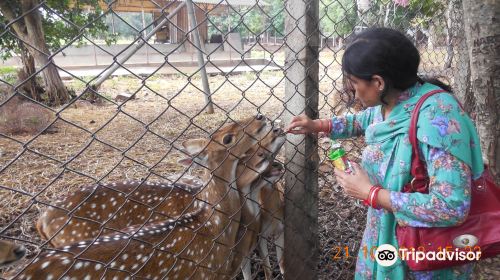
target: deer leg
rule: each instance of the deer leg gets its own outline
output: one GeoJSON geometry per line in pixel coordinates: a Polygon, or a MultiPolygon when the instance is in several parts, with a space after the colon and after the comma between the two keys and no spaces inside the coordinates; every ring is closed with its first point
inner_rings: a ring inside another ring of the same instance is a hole
{"type": "Polygon", "coordinates": [[[245,257],[241,266],[241,268],[244,280],[250,280],[252,279],[251,268],[251,263],[249,258],[247,257],[245,257]]]}
{"type": "Polygon", "coordinates": [[[263,258],[264,262],[264,267],[265,279],[267,280],[272,279],[272,273],[271,268],[267,243],[267,239],[261,237],[259,240],[259,253],[262,258],[263,258]]]}
{"type": "Polygon", "coordinates": [[[275,242],[276,242],[276,248],[277,258],[279,265],[281,274],[284,275],[284,262],[283,258],[284,240],[284,232],[281,232],[275,242]]]}

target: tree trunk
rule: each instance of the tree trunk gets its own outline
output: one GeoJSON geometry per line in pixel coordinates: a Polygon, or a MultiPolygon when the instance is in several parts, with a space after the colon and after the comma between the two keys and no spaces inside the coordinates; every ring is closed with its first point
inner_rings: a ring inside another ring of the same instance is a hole
{"type": "MultiPolygon", "coordinates": [[[[42,28],[42,20],[40,15],[40,11],[35,7],[39,4],[37,0],[21,0],[20,4],[23,17],[17,20],[18,16],[13,10],[9,3],[0,0],[0,9],[3,14],[9,21],[13,22],[12,26],[13,32],[23,43],[26,48],[33,57],[40,68],[44,70],[40,72],[43,78],[48,103],[57,106],[65,103],[69,101],[70,97],[60,77],[57,69],[53,63],[52,59],[49,60],[50,52],[47,46],[42,28]]],[[[26,68],[30,67],[25,65],[26,68]]]]}
{"type": "Polygon", "coordinates": [[[477,112],[475,120],[481,140],[481,144],[484,156],[491,169],[493,175],[498,185],[500,182],[500,102],[498,98],[500,91],[500,52],[498,52],[498,45],[500,41],[500,23],[497,18],[500,8],[500,2],[491,0],[487,1],[463,0],[463,5],[465,24],[465,34],[469,51],[471,75],[471,82],[476,99],[474,111],[477,112]]]}
{"type": "MultiPolygon", "coordinates": [[[[49,103],[57,106],[68,102],[70,98],[66,88],[63,83],[60,77],[57,69],[53,63],[52,59],[49,60],[50,52],[47,46],[42,28],[42,22],[39,10],[35,9],[34,11],[24,16],[24,20],[28,35],[31,40],[29,42],[38,49],[28,48],[40,68],[45,68],[41,73],[44,81],[45,89],[49,103]]],[[[35,6],[36,1],[32,0],[23,0],[22,3],[23,11],[27,11],[35,6]]]]}
{"type": "Polygon", "coordinates": [[[388,2],[385,7],[385,13],[383,25],[384,27],[388,27],[389,25],[389,19],[391,3],[389,2],[388,2]]]}
{"type": "Polygon", "coordinates": [[[21,54],[21,59],[23,64],[23,68],[18,72],[18,84],[22,84],[21,88],[22,88],[27,96],[36,101],[42,101],[42,97],[41,95],[43,92],[43,88],[40,87],[36,78],[36,76],[29,78],[31,76],[36,72],[34,58],[22,44],[20,44],[21,54]]]}
{"type": "Polygon", "coordinates": [[[428,34],[427,49],[432,52],[436,51],[434,50],[436,45],[436,37],[437,37],[435,33],[436,33],[436,28],[435,24],[437,24],[437,22],[432,22],[434,23],[429,26],[428,34]]]}
{"type": "Polygon", "coordinates": [[[454,59],[453,72],[454,80],[453,89],[454,93],[461,102],[466,112],[474,118],[473,114],[474,104],[476,103],[474,95],[471,89],[470,76],[470,67],[469,56],[466,39],[464,37],[465,30],[464,29],[464,21],[462,4],[462,0],[453,0],[449,2],[451,6],[448,20],[450,24],[449,31],[451,35],[451,42],[456,53],[454,59]]]}
{"type": "Polygon", "coordinates": [[[356,10],[357,14],[362,26],[368,26],[367,13],[369,11],[371,4],[371,0],[357,0],[356,3],[356,10]]]}
{"type": "Polygon", "coordinates": [[[446,69],[451,68],[454,54],[453,52],[452,31],[452,18],[451,14],[455,11],[453,11],[454,5],[453,6],[454,1],[449,1],[448,6],[446,12],[446,22],[445,26],[446,32],[446,52],[444,69],[446,69]]]}
{"type": "Polygon", "coordinates": [[[70,99],[68,92],[52,60],[49,60],[47,56],[43,54],[38,54],[35,59],[40,68],[43,68],[46,64],[47,66],[41,73],[44,81],[45,89],[49,103],[56,106],[67,103],[70,99]]]}

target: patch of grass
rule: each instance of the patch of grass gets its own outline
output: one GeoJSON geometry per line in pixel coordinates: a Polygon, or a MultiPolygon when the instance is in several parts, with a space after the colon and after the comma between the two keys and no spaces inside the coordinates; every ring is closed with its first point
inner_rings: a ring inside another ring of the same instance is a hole
{"type": "Polygon", "coordinates": [[[10,84],[14,84],[17,80],[17,68],[12,66],[0,66],[0,78],[10,84]]]}
{"type": "Polygon", "coordinates": [[[15,74],[17,72],[17,68],[13,66],[0,66],[0,75],[2,75],[15,74]]]}

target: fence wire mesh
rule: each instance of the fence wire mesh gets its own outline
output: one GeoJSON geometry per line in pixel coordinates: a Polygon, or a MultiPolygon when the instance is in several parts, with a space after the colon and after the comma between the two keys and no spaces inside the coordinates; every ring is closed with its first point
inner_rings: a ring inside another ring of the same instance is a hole
{"type": "MultiPolygon", "coordinates": [[[[284,27],[296,2],[283,0],[103,1],[70,1],[8,0],[0,2],[0,53],[4,59],[0,72],[0,175],[0,239],[25,245],[26,257],[15,264],[0,268],[3,278],[30,279],[196,279],[242,278],[241,268],[252,278],[282,278],[276,252],[281,253],[284,231],[283,204],[290,203],[319,222],[319,264],[306,269],[317,271],[320,279],[348,279],[353,277],[355,260],[365,223],[365,207],[345,195],[336,183],[326,155],[330,140],[319,139],[319,208],[315,210],[288,199],[287,194],[294,186],[285,186],[280,176],[290,161],[276,143],[281,136],[276,120],[284,118],[287,113],[306,110],[290,103],[285,91],[286,82],[298,87],[304,80],[291,80],[284,51],[291,48],[290,35],[298,26],[284,27]],[[183,143],[194,155],[201,151],[195,164],[181,150],[183,143]],[[235,176],[232,172],[234,157],[242,158],[235,176]],[[271,166],[261,176],[263,161],[271,166]],[[183,141],[211,137],[212,141],[183,141]],[[266,122],[265,136],[258,128],[266,122]],[[262,148],[252,146],[257,138],[262,148]],[[222,126],[237,120],[239,125],[222,126]]],[[[468,66],[459,53],[465,51],[460,1],[320,0],[319,4],[318,113],[321,118],[362,110],[343,89],[340,63],[344,48],[354,34],[374,25],[399,29],[412,38],[422,54],[421,74],[446,77],[465,97],[468,66]]],[[[364,144],[362,139],[341,141],[352,160],[358,160],[364,144]]],[[[293,252],[285,252],[285,258],[295,258],[293,252]]],[[[305,237],[311,229],[302,228],[305,237]]],[[[15,248],[20,256],[23,248],[15,248]]]]}

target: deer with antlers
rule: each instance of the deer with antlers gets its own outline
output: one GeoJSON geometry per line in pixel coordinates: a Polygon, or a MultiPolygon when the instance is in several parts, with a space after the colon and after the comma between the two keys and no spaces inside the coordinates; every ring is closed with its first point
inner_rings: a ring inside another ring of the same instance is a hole
{"type": "MultiPolygon", "coordinates": [[[[239,194],[235,186],[237,164],[257,142],[270,132],[263,116],[240,123],[225,126],[209,139],[188,140],[183,143],[186,151],[197,164],[207,167],[210,171],[210,179],[204,188],[196,194],[198,205],[176,217],[134,226],[122,229],[119,234],[103,236],[93,240],[89,240],[44,253],[33,261],[17,278],[23,279],[35,276],[48,278],[73,277],[87,277],[91,279],[105,277],[125,279],[133,276],[156,279],[166,277],[174,279],[222,279],[231,277],[231,267],[239,224],[241,206],[239,194]]],[[[256,179],[268,168],[269,160],[259,163],[253,173],[256,179]]]]}
{"type": "Polygon", "coordinates": [[[9,241],[1,240],[0,241],[0,266],[9,265],[19,260],[26,254],[26,250],[24,246],[15,244],[15,243],[9,241]]]}

